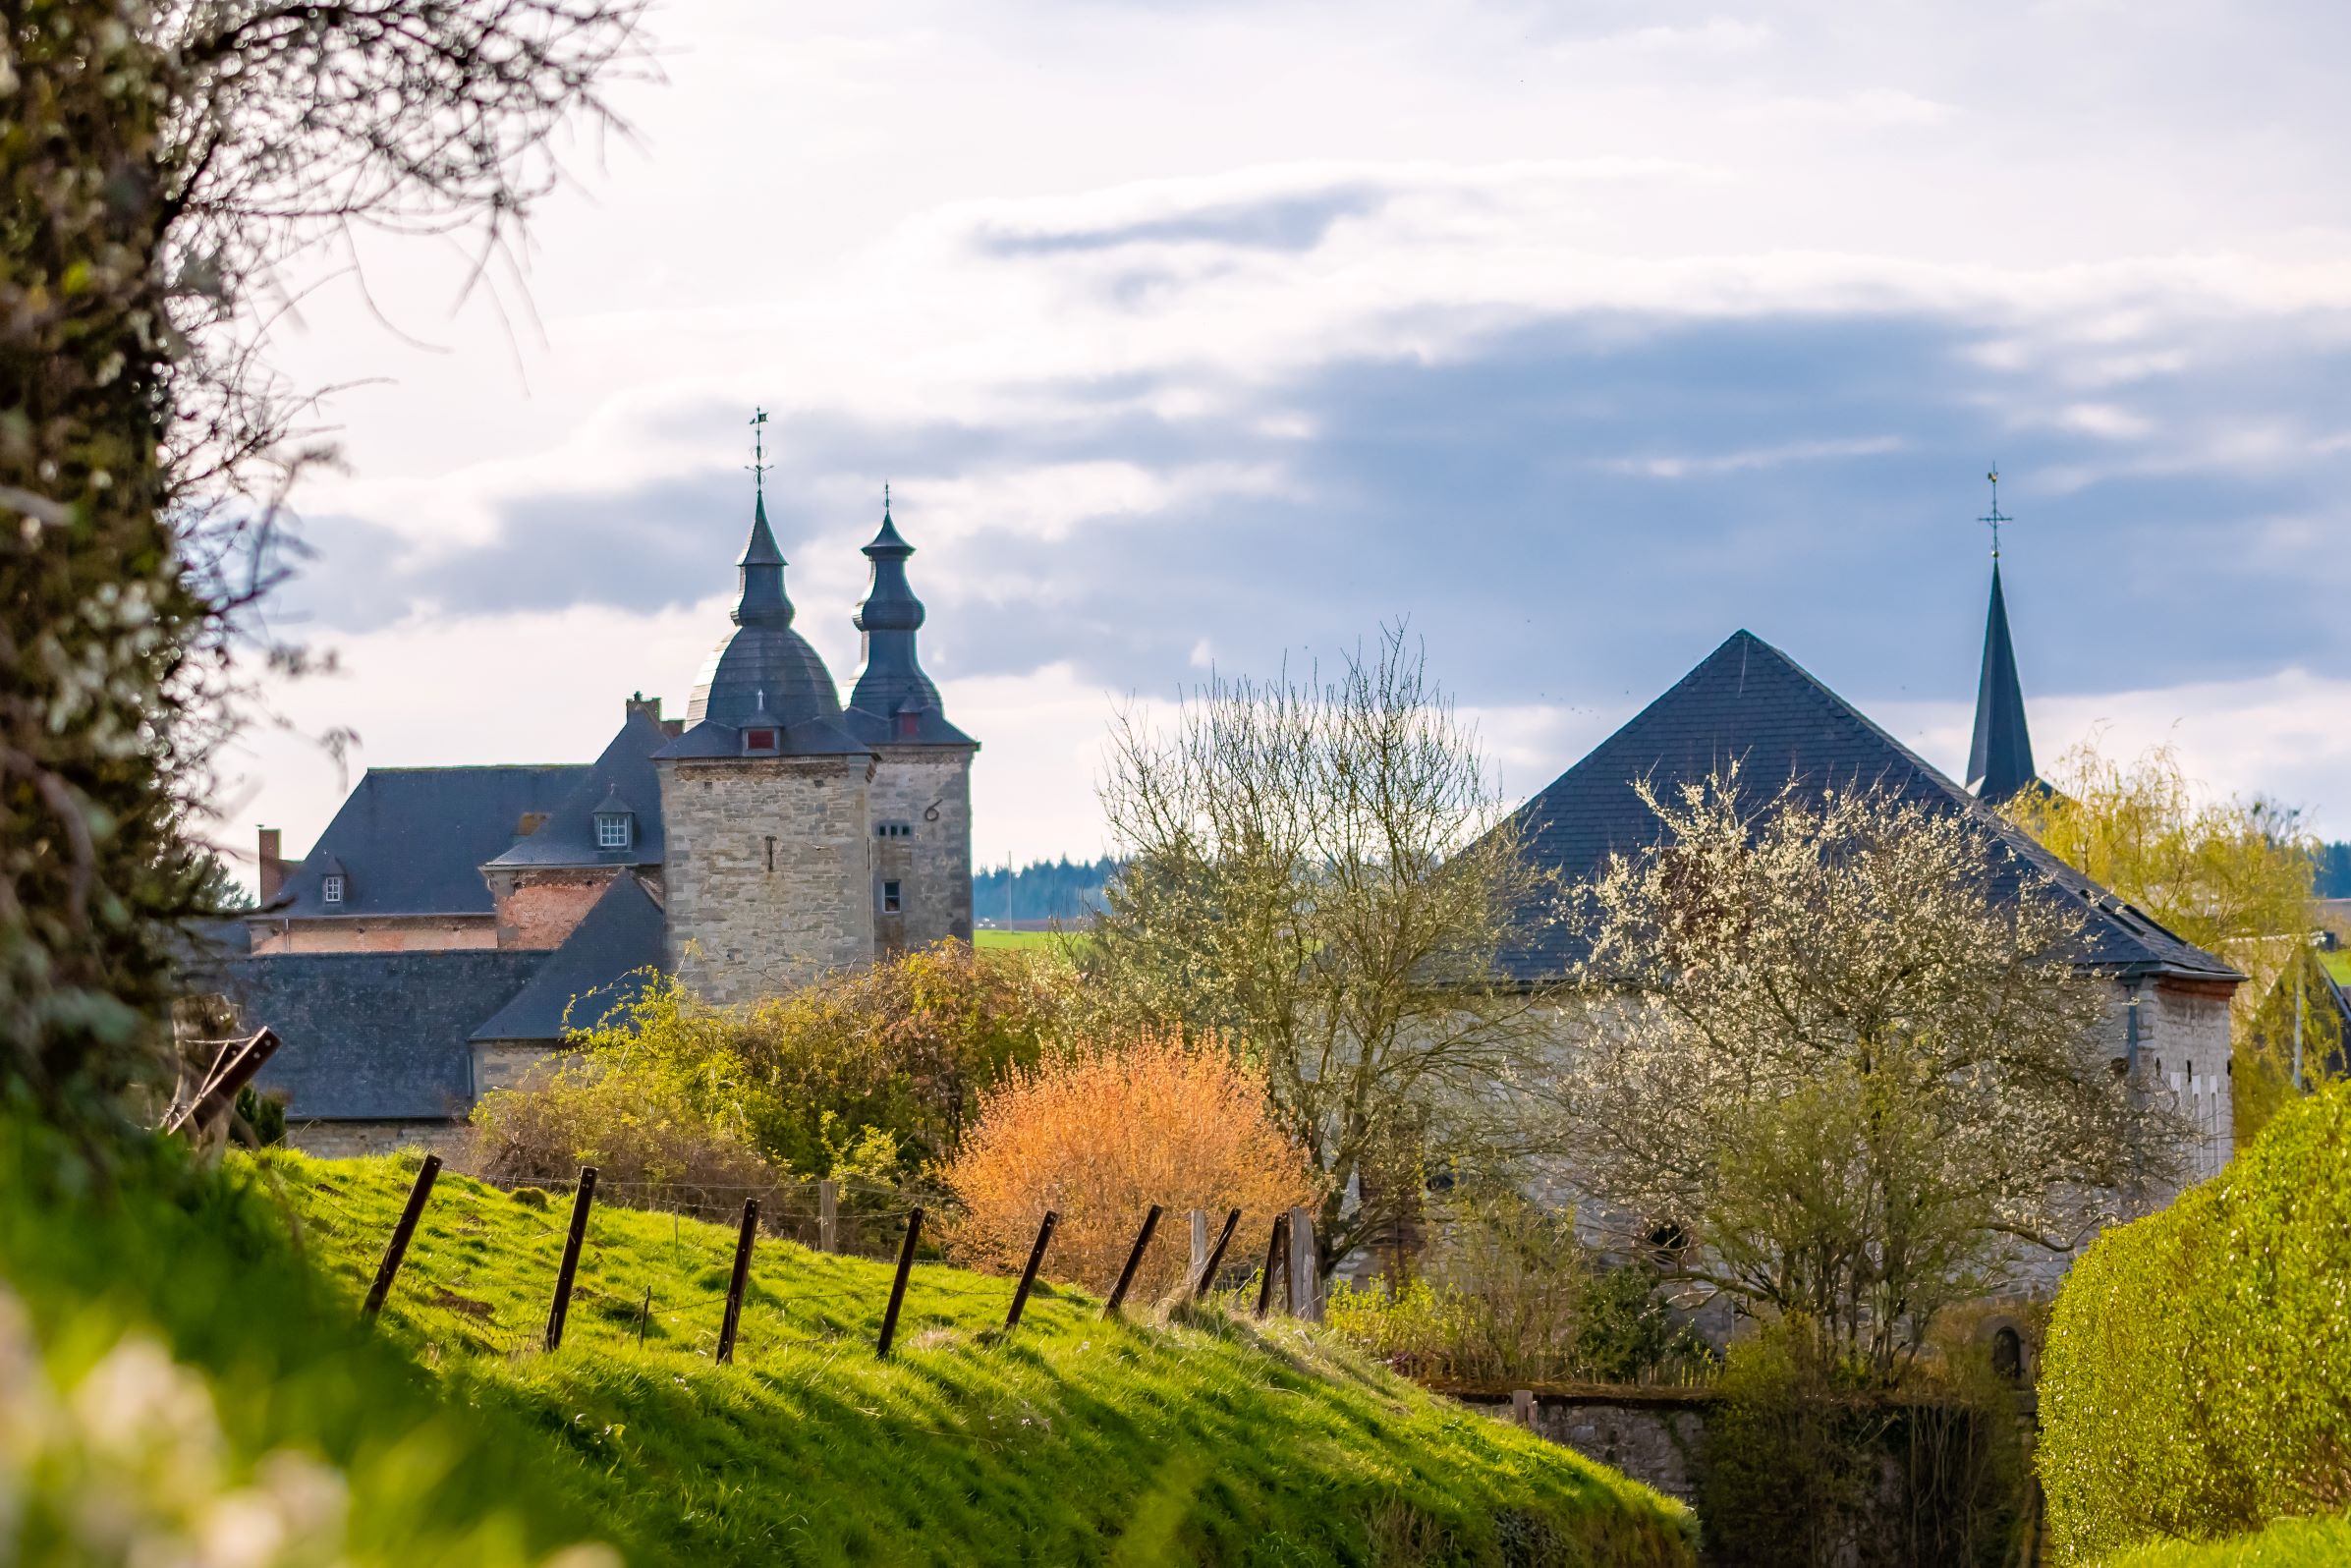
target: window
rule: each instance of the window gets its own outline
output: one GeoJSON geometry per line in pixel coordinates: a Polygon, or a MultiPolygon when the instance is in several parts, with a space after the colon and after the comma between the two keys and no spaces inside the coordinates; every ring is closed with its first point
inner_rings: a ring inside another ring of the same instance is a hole
{"type": "Polygon", "coordinates": [[[632,839],[630,816],[624,812],[599,813],[595,818],[596,842],[599,850],[624,850],[630,847],[632,839]]]}
{"type": "Polygon", "coordinates": [[[881,900],[882,912],[886,914],[901,913],[902,907],[901,882],[896,880],[886,880],[882,883],[881,900]]]}
{"type": "Polygon", "coordinates": [[[769,728],[756,728],[744,731],[746,751],[756,753],[774,753],[777,748],[777,732],[769,728]]]}
{"type": "Polygon", "coordinates": [[[339,874],[328,874],[323,877],[321,883],[321,897],[323,902],[329,904],[339,904],[344,901],[345,889],[345,877],[339,874]]]}
{"type": "Polygon", "coordinates": [[[884,839],[912,837],[912,823],[900,821],[884,821],[875,824],[875,837],[884,839]]]}

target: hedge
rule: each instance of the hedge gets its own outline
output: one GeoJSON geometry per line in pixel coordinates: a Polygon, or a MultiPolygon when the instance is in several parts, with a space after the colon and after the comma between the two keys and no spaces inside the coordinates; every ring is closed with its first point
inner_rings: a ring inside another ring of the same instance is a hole
{"type": "Polygon", "coordinates": [[[2351,1083],[2341,1083],[2287,1107],[2226,1170],[2157,1214],[2106,1232],[2074,1267],[2057,1300],[2046,1342],[2040,1387],[2043,1433],[2039,1454],[2052,1546],[2059,1561],[2083,1561],[2150,1540],[2217,1540],[2297,1515],[2339,1513],[2351,1502],[2351,1083]]]}

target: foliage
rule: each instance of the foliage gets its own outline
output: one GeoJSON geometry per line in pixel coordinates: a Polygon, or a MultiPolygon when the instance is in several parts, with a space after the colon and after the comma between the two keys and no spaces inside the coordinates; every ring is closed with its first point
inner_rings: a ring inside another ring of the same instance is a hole
{"type": "Polygon", "coordinates": [[[173,922],[207,912],[200,833],[232,699],[256,655],[299,667],[251,613],[284,572],[276,505],[293,474],[314,457],[291,438],[301,405],[279,393],[256,355],[274,291],[261,281],[293,249],[358,222],[477,231],[499,244],[556,179],[547,138],[576,115],[602,118],[597,83],[630,50],[637,0],[364,0],[324,7],[289,0],[225,0],[158,7],[128,0],[25,0],[8,8],[0,54],[0,1097],[87,1128],[122,1125],[134,1091],[168,1082],[173,922]]]}
{"type": "Polygon", "coordinates": [[[282,1091],[259,1092],[249,1086],[240,1090],[235,1098],[233,1124],[235,1137],[253,1148],[264,1148],[284,1142],[289,1096],[282,1091]]]}
{"type": "Polygon", "coordinates": [[[2014,1396],[1980,1353],[1935,1380],[1916,1375],[1905,1390],[1885,1390],[1865,1368],[1821,1358],[1822,1337],[1783,1319],[1731,1345],[1698,1455],[1699,1500],[1710,1559],[1762,1568],[1808,1568],[1822,1563],[2000,1568],[2012,1561],[2027,1506],[2026,1470],[2014,1396]]]}
{"type": "Polygon", "coordinates": [[[2153,1538],[2214,1539],[2291,1515],[2343,1512],[2351,1501],[2351,1343],[2342,1332],[2351,1254],[2351,1082],[2290,1104],[2224,1171],[2160,1212],[2104,1234],[2070,1273],[2055,1306],[2040,1381],[2044,1433],[2040,1459],[2053,1544],[2065,1561],[2082,1561],[2153,1538]]]}
{"type": "Polygon", "coordinates": [[[1427,674],[1424,654],[1397,629],[1347,660],[1335,682],[1214,680],[1191,695],[1167,735],[1131,713],[1115,727],[1101,800],[1121,868],[1080,960],[1111,1024],[1229,1032],[1263,1064],[1271,1097],[1290,1135],[1308,1148],[1324,1182],[1316,1234],[1325,1269],[1364,1240],[1414,1214],[1427,1149],[1487,1160],[1519,1152],[1528,1129],[1512,1088],[1548,997],[1507,982],[1501,960],[1550,914],[1549,880],[1526,856],[1521,825],[1503,814],[1471,732],[1427,674]]]}
{"type": "Polygon", "coordinates": [[[1525,1385],[1538,1382],[1682,1383],[1710,1376],[1711,1357],[1702,1338],[1677,1319],[1656,1294],[1654,1277],[1633,1265],[1591,1273],[1556,1318],[1533,1320],[1509,1314],[1490,1295],[1419,1276],[1400,1286],[1384,1281],[1334,1284],[1325,1306],[1330,1331],[1382,1364],[1419,1381],[1441,1383],[1525,1385]]]}
{"type": "Polygon", "coordinates": [[[2284,1102],[2310,1087],[2344,1075],[2347,1056],[2342,1014],[2332,1001],[2328,969],[2320,953],[2300,940],[2284,944],[2285,956],[2267,984],[2247,985],[2238,999],[2232,1091],[2237,1144],[2251,1144],[2284,1102]]]}
{"type": "Polygon", "coordinates": [[[447,1561],[515,1568],[598,1532],[571,1479],[549,1469],[533,1432],[497,1415],[457,1410],[432,1397],[407,1357],[362,1328],[353,1310],[307,1266],[246,1155],[206,1169],[170,1145],[126,1148],[105,1191],[90,1191],[54,1131],[0,1117],[0,1560],[29,1565],[114,1563],[407,1564],[447,1561]],[[201,1553],[171,1549],[192,1531],[205,1543],[201,1553]]]}
{"type": "Polygon", "coordinates": [[[1302,1152],[1270,1116],[1262,1076],[1213,1038],[1188,1042],[1169,1036],[1147,1036],[1113,1044],[1084,1046],[1013,1075],[984,1097],[979,1121],[940,1175],[963,1208],[952,1234],[952,1254],[976,1266],[1006,1272],[1022,1268],[1045,1210],[1060,1216],[1044,1267],[1048,1276],[1108,1290],[1128,1257],[1146,1210],[1156,1202],[1167,1211],[1134,1286],[1143,1300],[1175,1288],[1189,1270],[1189,1240],[1180,1219],[1192,1208],[1207,1209],[1217,1224],[1236,1205],[1259,1232],[1276,1213],[1313,1203],[1318,1194],[1302,1152]]]}
{"type": "Polygon", "coordinates": [[[1734,768],[1662,801],[1642,789],[1665,831],[1651,850],[1613,860],[1589,892],[1591,1000],[1566,1069],[1580,1180],[1627,1227],[1626,1247],[1657,1246],[1677,1276],[1808,1324],[1824,1365],[1857,1355],[1889,1379],[1945,1305],[1997,1287],[2021,1245],[2066,1248],[2132,1183],[2159,1178],[2175,1161],[2176,1119],[2137,1102],[2095,1036],[2104,986],[2068,960],[2080,917],[2017,873],[2010,852],[1980,819],[1869,790],[1754,796],[1734,768]]]}
{"type": "MultiPolygon", "coordinates": [[[[1016,1335],[1000,1332],[1013,1283],[928,1262],[915,1265],[891,1360],[870,1353],[891,1281],[891,1265],[762,1241],[754,1261],[734,1367],[710,1364],[735,1239],[731,1227],[601,1206],[593,1211],[562,1352],[535,1350],[563,1239],[552,1214],[468,1178],[444,1173],[380,1323],[386,1340],[413,1353],[457,1404],[534,1428],[521,1452],[547,1473],[587,1489],[600,1517],[629,1522],[625,1542],[642,1561],[711,1564],[1235,1562],[1312,1565],[1367,1562],[1374,1530],[1447,1543],[1431,1561],[1472,1565],[1563,1561],[1665,1567],[1693,1562],[1688,1512],[1565,1449],[1424,1394],[1286,1317],[1259,1325],[1213,1305],[1103,1323],[1098,1297],[1046,1286],[1033,1298],[1016,1335]],[[1530,1539],[1553,1543],[1547,1559],[1512,1555],[1530,1539]]],[[[339,1285],[346,1313],[364,1288],[414,1171],[412,1158],[325,1162],[272,1152],[259,1165],[284,1186],[312,1256],[339,1285]]]]}
{"type": "Polygon", "coordinates": [[[747,1194],[760,1196],[768,1209],[787,1175],[762,1159],[740,1125],[712,1115],[667,1060],[617,1053],[610,1058],[561,1063],[518,1088],[484,1093],[474,1110],[467,1164],[491,1180],[506,1182],[570,1182],[584,1165],[594,1165],[607,1195],[628,1202],[631,1188],[662,1188],[662,1202],[692,1208],[723,1209],[747,1194]]]}
{"type": "Polygon", "coordinates": [[[955,1150],[981,1092],[1018,1067],[1034,1064],[1062,1024],[1075,979],[1054,953],[979,953],[950,941],[832,977],[791,994],[733,1010],[705,1004],[670,977],[652,976],[637,998],[573,1038],[585,1060],[511,1092],[485,1096],[476,1113],[497,1171],[546,1176],[545,1160],[572,1161],[571,1150],[607,1147],[626,1123],[632,1136],[646,1138],[644,1168],[747,1170],[746,1160],[804,1175],[909,1179],[955,1150]],[[494,1151],[499,1139],[512,1142],[513,1159],[494,1151]]]}
{"type": "Polygon", "coordinates": [[[2247,1036],[2248,1013],[2267,995],[2274,978],[2318,925],[2316,879],[2323,851],[2291,809],[2266,799],[2211,799],[2189,778],[2171,747],[2154,748],[2126,766],[2086,743],[2068,752],[2053,771],[2054,791],[2026,791],[2009,802],[2008,812],[2048,850],[2190,942],[2231,962],[2255,980],[2237,990],[2232,1087],[2237,1142],[2249,1143],[2289,1088],[2290,1065],[2265,1046],[2274,1036],[2247,1036]]]}

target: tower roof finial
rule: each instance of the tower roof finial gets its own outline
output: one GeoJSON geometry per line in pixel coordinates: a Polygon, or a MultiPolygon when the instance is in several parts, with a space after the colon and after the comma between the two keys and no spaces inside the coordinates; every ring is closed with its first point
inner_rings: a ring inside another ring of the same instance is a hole
{"type": "Polygon", "coordinates": [[[1999,530],[2001,525],[2015,521],[2012,517],[2002,514],[1997,501],[1997,486],[1999,477],[1995,462],[1987,476],[1990,485],[1991,501],[1989,512],[1976,520],[1988,526],[1991,531],[1991,553],[1995,563],[1999,557],[1999,530]]]}
{"type": "Polygon", "coordinates": [[[768,420],[768,414],[762,409],[755,407],[755,413],[749,422],[755,437],[755,463],[747,466],[755,475],[755,490],[763,494],[763,474],[769,466],[763,461],[763,427],[768,420]]]}

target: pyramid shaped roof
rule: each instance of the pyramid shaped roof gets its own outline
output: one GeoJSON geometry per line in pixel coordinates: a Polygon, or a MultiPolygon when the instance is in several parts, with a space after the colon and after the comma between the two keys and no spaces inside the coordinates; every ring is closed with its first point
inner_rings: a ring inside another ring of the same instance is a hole
{"type": "MultiPolygon", "coordinates": [[[[2015,853],[1993,875],[2012,888],[2030,876],[2088,907],[2083,963],[2126,977],[2154,974],[2232,981],[2240,978],[2229,965],[2174,935],[2060,861],[1897,741],[1777,648],[1744,630],[1733,635],[1675,685],[1523,806],[1517,814],[1536,860],[1573,883],[1596,876],[1612,854],[1633,854],[1657,840],[1661,824],[1636,794],[1635,781],[1647,778],[1661,796],[1737,761],[1756,789],[1768,792],[1791,780],[1809,788],[1879,786],[1933,810],[1973,813],[2015,853]]],[[[1585,955],[1572,932],[1552,924],[1505,958],[1506,972],[1527,982],[1558,977],[1585,955]]]]}

